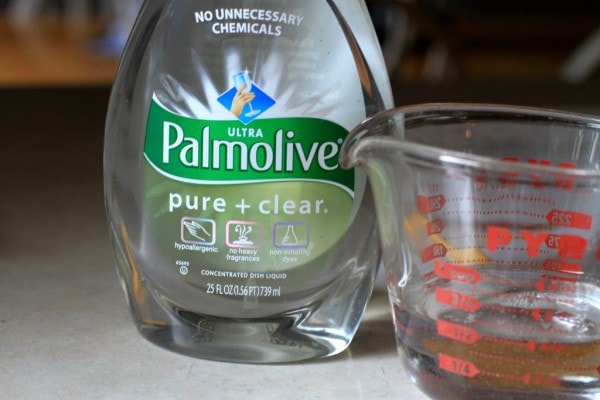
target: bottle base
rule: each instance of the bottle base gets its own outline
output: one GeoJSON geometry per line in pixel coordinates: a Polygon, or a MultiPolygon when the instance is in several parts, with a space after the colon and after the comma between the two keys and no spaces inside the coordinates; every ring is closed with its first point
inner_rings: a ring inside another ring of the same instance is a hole
{"type": "Polygon", "coordinates": [[[192,357],[217,361],[254,364],[289,363],[332,356],[341,352],[349,346],[350,339],[343,336],[336,336],[326,330],[311,329],[310,331],[303,330],[300,324],[306,317],[305,311],[260,319],[233,319],[196,314],[188,311],[177,310],[177,320],[168,325],[144,322],[138,323],[137,327],[142,336],[152,343],[173,352],[192,357]]]}

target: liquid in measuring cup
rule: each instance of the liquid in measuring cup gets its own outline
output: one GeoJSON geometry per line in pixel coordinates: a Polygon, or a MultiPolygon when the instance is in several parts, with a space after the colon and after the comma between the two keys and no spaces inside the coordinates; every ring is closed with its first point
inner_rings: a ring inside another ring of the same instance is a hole
{"type": "Polygon", "coordinates": [[[400,302],[393,303],[396,332],[400,351],[405,354],[404,363],[409,373],[419,386],[435,398],[452,399],[596,399],[600,381],[600,287],[587,282],[573,282],[562,288],[548,276],[536,276],[530,271],[509,270],[488,265],[471,268],[453,266],[464,276],[477,276],[479,286],[475,287],[447,279],[451,264],[439,262],[434,273],[421,283],[406,290],[419,297],[418,307],[409,309],[400,302]],[[490,291],[485,284],[486,280],[498,281],[505,280],[505,289],[490,291]]]}

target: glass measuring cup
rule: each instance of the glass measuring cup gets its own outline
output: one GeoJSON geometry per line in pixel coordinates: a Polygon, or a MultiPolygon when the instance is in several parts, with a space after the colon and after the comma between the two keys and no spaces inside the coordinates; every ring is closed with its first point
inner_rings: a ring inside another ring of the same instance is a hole
{"type": "Polygon", "coordinates": [[[600,399],[600,119],[551,111],[517,107],[458,104],[440,104],[408,107],[387,111],[364,122],[348,136],[341,155],[343,166],[364,168],[373,187],[381,232],[384,263],[399,352],[411,379],[429,396],[436,399],[600,399]]]}

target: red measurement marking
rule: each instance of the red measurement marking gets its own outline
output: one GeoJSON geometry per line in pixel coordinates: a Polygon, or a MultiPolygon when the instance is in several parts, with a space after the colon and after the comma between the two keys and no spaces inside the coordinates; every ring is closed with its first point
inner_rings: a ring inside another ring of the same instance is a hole
{"type": "MultiPolygon", "coordinates": [[[[567,176],[562,174],[555,175],[555,183],[557,188],[565,190],[573,190],[575,186],[575,178],[567,176]]],[[[571,169],[576,169],[578,165],[571,163],[560,163],[556,166],[560,168],[571,169]]]]}
{"type": "Polygon", "coordinates": [[[548,235],[545,241],[547,247],[551,249],[555,249],[559,248],[559,246],[561,235],[553,234],[549,235],[548,235]]]}
{"type": "Polygon", "coordinates": [[[544,261],[543,268],[549,271],[553,271],[574,274],[582,274],[582,268],[580,264],[569,263],[559,260],[553,260],[549,259],[544,261]]]}
{"type": "MultiPolygon", "coordinates": [[[[554,183],[558,189],[571,190],[574,188],[574,178],[563,174],[556,174],[554,178],[554,183]]],[[[516,178],[521,174],[517,173],[503,173],[500,178],[507,184],[517,184],[516,178]]],[[[528,175],[532,181],[531,186],[540,188],[544,186],[544,183],[540,182],[541,178],[538,174],[529,174],[528,175]]],[[[527,159],[526,161],[530,164],[537,164],[543,166],[553,165],[549,160],[543,160],[527,159]]],[[[577,168],[577,165],[572,163],[560,163],[556,165],[558,168],[571,169],[577,168]]],[[[516,162],[520,161],[519,158],[513,157],[506,157],[501,160],[509,162],[516,162]]]]}
{"type": "Polygon", "coordinates": [[[546,246],[549,248],[558,250],[558,256],[561,258],[571,257],[577,259],[583,258],[587,248],[588,240],[582,237],[574,235],[565,235],[549,234],[545,239],[546,246]]]}
{"type": "Polygon", "coordinates": [[[437,320],[437,330],[439,335],[464,343],[469,344],[473,344],[477,342],[480,338],[478,334],[474,329],[442,320],[437,320]]]}
{"type": "MultiPolygon", "coordinates": [[[[532,186],[538,188],[543,188],[545,184],[541,182],[541,176],[537,174],[531,174],[530,177],[532,181],[532,186]]],[[[532,159],[526,160],[529,164],[545,166],[549,166],[551,165],[551,161],[547,160],[542,160],[540,161],[532,159]]]]}
{"type": "Polygon", "coordinates": [[[535,286],[537,291],[541,293],[559,293],[563,294],[572,293],[574,294],[577,290],[576,285],[576,280],[567,278],[552,276],[544,276],[537,282],[535,286]]]}
{"type": "Polygon", "coordinates": [[[447,254],[447,250],[443,244],[434,244],[424,249],[421,253],[421,262],[426,263],[435,259],[443,257],[447,254]]]}
{"type": "Polygon", "coordinates": [[[546,217],[547,221],[551,224],[557,226],[569,227],[573,228],[586,230],[590,230],[592,226],[592,216],[587,214],[570,211],[562,210],[552,210],[546,217]]]}
{"type": "Polygon", "coordinates": [[[532,318],[537,321],[540,322],[542,321],[549,322],[553,319],[554,315],[554,311],[552,310],[544,310],[537,308],[538,309],[534,309],[531,313],[532,318]]]}
{"type": "MultiPolygon", "coordinates": [[[[520,175],[517,171],[517,173],[508,173],[504,172],[506,173],[502,173],[500,179],[503,184],[511,185],[515,185],[516,184],[516,180],[519,176],[520,175]]],[[[519,159],[515,157],[505,157],[501,160],[507,162],[519,162],[519,159]]]]}
{"type": "Polygon", "coordinates": [[[527,385],[531,385],[549,387],[556,387],[560,386],[560,379],[556,377],[546,375],[537,373],[528,373],[522,376],[522,381],[527,385]]]}
{"type": "Polygon", "coordinates": [[[476,284],[481,281],[481,276],[478,271],[472,268],[464,267],[459,265],[448,263],[438,260],[434,261],[434,271],[436,276],[443,278],[454,281],[461,282],[469,284],[476,284]]]}
{"type": "Polygon", "coordinates": [[[531,351],[542,351],[548,353],[563,353],[569,350],[568,346],[565,344],[554,343],[536,343],[535,340],[534,339],[533,343],[530,348],[531,351]],[[536,344],[537,344],[537,349],[535,348],[536,344]]]}
{"type": "Polygon", "coordinates": [[[427,223],[427,235],[430,236],[437,234],[440,234],[445,228],[445,223],[441,220],[436,220],[427,223]]]}
{"type": "Polygon", "coordinates": [[[443,195],[439,195],[435,196],[428,197],[424,196],[417,196],[417,206],[420,212],[424,214],[429,214],[440,210],[445,206],[446,200],[443,195]]]}
{"type": "Polygon", "coordinates": [[[527,342],[523,342],[521,341],[508,339],[489,337],[485,337],[485,340],[498,343],[509,344],[515,347],[522,347],[530,351],[535,352],[536,350],[537,343],[535,339],[532,340],[527,342]]]}
{"type": "Polygon", "coordinates": [[[579,236],[571,235],[562,235],[552,234],[547,236],[545,242],[548,248],[555,249],[559,249],[559,255],[568,256],[569,254],[577,258],[581,258],[585,252],[587,247],[588,242],[586,239],[579,236]]]}
{"type": "Polygon", "coordinates": [[[439,352],[438,357],[439,367],[444,370],[449,372],[463,376],[469,378],[473,378],[481,372],[477,368],[472,362],[452,357],[439,352]]]}
{"type": "Polygon", "coordinates": [[[477,298],[465,294],[444,289],[438,287],[436,290],[436,300],[438,303],[443,304],[468,312],[474,312],[478,310],[481,306],[477,298]]]}

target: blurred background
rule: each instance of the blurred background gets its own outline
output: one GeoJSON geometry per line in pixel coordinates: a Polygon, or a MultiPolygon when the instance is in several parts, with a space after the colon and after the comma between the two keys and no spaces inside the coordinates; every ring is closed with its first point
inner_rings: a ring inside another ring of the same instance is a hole
{"type": "MultiPolygon", "coordinates": [[[[368,4],[382,44],[398,105],[435,101],[460,101],[497,102],[532,105],[567,106],[580,105],[586,107],[600,102],[597,94],[600,87],[600,0],[368,0],[368,4]]],[[[0,0],[0,88],[109,86],[112,82],[119,56],[141,0],[0,0]]]]}
{"type": "MultiPolygon", "coordinates": [[[[163,356],[144,346],[129,324],[126,307],[115,276],[103,200],[103,136],[108,96],[123,46],[141,0],[0,0],[0,365],[5,366],[0,376],[0,398],[113,398],[121,393],[125,399],[151,391],[147,397],[158,398],[166,388],[197,394],[206,386],[206,377],[197,371],[189,380],[193,365],[186,360],[162,362],[163,356]],[[168,363],[176,379],[145,381],[164,374],[163,370],[147,368],[149,358],[159,367],[168,363]]],[[[367,0],[383,48],[397,105],[444,101],[500,103],[551,107],[600,115],[600,0],[367,0]]],[[[363,325],[360,335],[371,346],[354,350],[355,364],[337,364],[342,377],[377,360],[382,381],[381,394],[403,389],[395,369],[378,363],[395,352],[389,314],[378,314],[375,324],[363,325]]],[[[375,386],[359,379],[348,390],[365,390],[375,386]]]]}
{"type": "Polygon", "coordinates": [[[142,0],[0,0],[0,87],[55,86],[109,85],[114,75],[117,62],[129,31],[142,0]]]}

